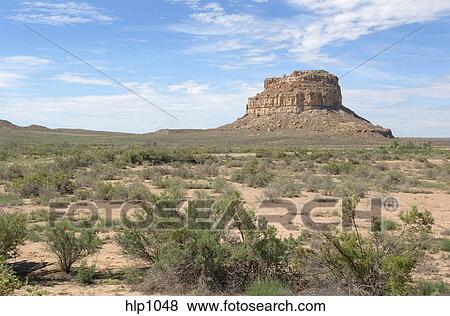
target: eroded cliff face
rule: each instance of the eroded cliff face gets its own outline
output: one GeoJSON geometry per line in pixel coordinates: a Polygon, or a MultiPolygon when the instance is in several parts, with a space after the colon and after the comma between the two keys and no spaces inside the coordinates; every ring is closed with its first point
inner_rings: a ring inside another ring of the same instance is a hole
{"type": "Polygon", "coordinates": [[[295,71],[290,75],[278,78],[269,78],[264,81],[264,91],[249,99],[246,114],[259,116],[262,115],[269,115],[279,113],[299,113],[311,109],[327,108],[337,110],[342,106],[342,97],[340,88],[337,77],[323,70],[316,71],[311,70],[307,71],[295,71]]]}
{"type": "Polygon", "coordinates": [[[366,137],[393,137],[391,130],[372,124],[367,120],[359,116],[342,104],[342,96],[337,77],[323,70],[309,70],[307,71],[295,71],[289,75],[277,78],[269,78],[264,81],[264,91],[253,97],[249,98],[245,115],[231,124],[221,127],[221,129],[244,129],[256,131],[265,131],[270,132],[286,130],[300,130],[304,133],[319,133],[325,135],[360,135],[366,137]]]}

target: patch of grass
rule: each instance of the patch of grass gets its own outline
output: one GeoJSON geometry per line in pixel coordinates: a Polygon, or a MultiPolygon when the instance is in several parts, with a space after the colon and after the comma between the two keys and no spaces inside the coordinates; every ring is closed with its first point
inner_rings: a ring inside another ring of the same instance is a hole
{"type": "Polygon", "coordinates": [[[22,205],[23,202],[20,196],[16,194],[12,193],[0,193],[0,206],[4,207],[5,206],[17,206],[22,205]]]}
{"type": "Polygon", "coordinates": [[[418,284],[417,289],[418,295],[425,296],[435,296],[446,295],[450,295],[450,286],[444,282],[442,281],[423,281],[418,284]]]}
{"type": "Polygon", "coordinates": [[[400,225],[400,224],[392,220],[388,219],[384,219],[383,222],[382,226],[384,230],[386,230],[390,231],[399,229],[400,225]]]}
{"type": "Polygon", "coordinates": [[[126,187],[120,184],[113,184],[109,183],[99,182],[97,185],[95,190],[96,192],[95,196],[99,199],[110,200],[123,200],[128,198],[128,191],[126,187]]]}
{"type": "Polygon", "coordinates": [[[450,239],[447,238],[443,238],[441,241],[441,250],[446,252],[450,252],[450,239]]]}
{"type": "Polygon", "coordinates": [[[251,283],[248,287],[246,291],[246,295],[251,296],[286,296],[290,294],[290,290],[279,280],[272,280],[269,279],[265,280],[257,280],[251,283]]]}
{"type": "Polygon", "coordinates": [[[25,289],[28,294],[26,295],[33,296],[48,296],[49,294],[49,292],[41,288],[40,286],[36,285],[28,285],[25,289]]]}
{"type": "Polygon", "coordinates": [[[20,282],[19,280],[12,270],[5,264],[1,258],[0,259],[0,296],[6,296],[12,294],[16,289],[20,287],[20,282]]]}
{"type": "Polygon", "coordinates": [[[123,271],[125,283],[128,285],[133,286],[140,284],[143,280],[144,275],[144,271],[141,269],[133,267],[128,268],[123,271]]]}

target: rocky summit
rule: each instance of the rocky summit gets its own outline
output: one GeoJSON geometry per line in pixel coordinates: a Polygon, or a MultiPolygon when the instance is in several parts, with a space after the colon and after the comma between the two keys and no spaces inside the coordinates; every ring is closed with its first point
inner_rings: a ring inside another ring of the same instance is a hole
{"type": "Polygon", "coordinates": [[[294,71],[292,74],[277,78],[269,78],[264,81],[264,91],[253,97],[249,97],[245,115],[233,123],[222,127],[226,129],[245,129],[271,132],[279,130],[292,129],[310,132],[337,134],[341,133],[348,134],[359,134],[368,136],[372,135],[393,138],[391,130],[374,125],[367,120],[359,116],[342,104],[342,95],[337,77],[323,70],[309,70],[307,71],[294,71]]]}

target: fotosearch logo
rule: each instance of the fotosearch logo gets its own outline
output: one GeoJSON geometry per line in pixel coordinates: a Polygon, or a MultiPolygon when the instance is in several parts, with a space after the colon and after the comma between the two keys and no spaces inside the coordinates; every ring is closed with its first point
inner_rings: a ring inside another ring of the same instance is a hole
{"type": "MultiPolygon", "coordinates": [[[[242,201],[232,201],[218,209],[215,205],[216,201],[212,200],[172,201],[167,200],[156,203],[143,203],[139,201],[122,201],[118,202],[104,201],[89,201],[75,202],[68,205],[57,202],[50,202],[50,225],[54,225],[58,219],[67,218],[73,225],[86,228],[91,228],[101,223],[104,228],[115,228],[119,226],[131,229],[145,229],[150,228],[160,230],[192,229],[199,230],[225,230],[235,228],[233,224],[242,212],[244,207],[242,201]]],[[[316,231],[332,231],[340,227],[345,230],[351,229],[357,220],[363,220],[369,222],[372,230],[381,230],[382,216],[383,212],[394,212],[398,210],[399,204],[395,198],[370,198],[366,210],[357,210],[355,202],[348,198],[341,199],[331,198],[323,198],[311,200],[299,207],[292,201],[287,199],[271,200],[263,200],[256,209],[255,221],[257,230],[268,226],[259,224],[263,223],[280,226],[287,231],[298,231],[301,227],[316,231]],[[331,215],[323,216],[324,211],[331,215]]]]}

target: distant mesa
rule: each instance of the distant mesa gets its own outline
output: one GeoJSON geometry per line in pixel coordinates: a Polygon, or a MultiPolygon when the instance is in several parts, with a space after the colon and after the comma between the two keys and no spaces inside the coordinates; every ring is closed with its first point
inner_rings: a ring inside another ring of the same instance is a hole
{"type": "Polygon", "coordinates": [[[277,78],[269,78],[264,81],[264,91],[249,99],[244,116],[233,123],[222,127],[221,129],[242,129],[273,132],[288,129],[322,133],[338,134],[342,133],[349,134],[359,134],[381,136],[389,138],[393,138],[392,130],[374,125],[367,120],[357,115],[342,104],[342,96],[337,77],[323,70],[308,70],[306,71],[295,71],[289,75],[277,78]]]}

